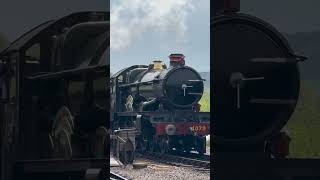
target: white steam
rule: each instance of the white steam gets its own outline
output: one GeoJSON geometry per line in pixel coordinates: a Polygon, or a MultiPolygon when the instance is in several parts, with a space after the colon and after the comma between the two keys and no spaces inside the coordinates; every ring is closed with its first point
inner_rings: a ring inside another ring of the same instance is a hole
{"type": "Polygon", "coordinates": [[[187,16],[194,8],[192,5],[192,0],[112,0],[111,7],[111,50],[119,50],[124,49],[130,45],[135,39],[145,35],[143,34],[149,31],[154,32],[162,31],[160,32],[175,32],[178,41],[184,41],[187,28],[186,24],[187,16]]]}

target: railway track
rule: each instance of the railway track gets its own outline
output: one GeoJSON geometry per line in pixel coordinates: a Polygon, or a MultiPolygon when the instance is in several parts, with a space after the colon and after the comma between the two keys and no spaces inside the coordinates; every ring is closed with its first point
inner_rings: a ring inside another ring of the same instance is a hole
{"type": "Polygon", "coordinates": [[[146,152],[142,154],[137,154],[137,157],[141,157],[167,164],[173,165],[176,166],[190,166],[195,168],[199,168],[209,170],[210,168],[210,160],[206,160],[202,159],[194,158],[187,157],[168,154],[164,154],[151,152],[146,152]]]}
{"type": "Polygon", "coordinates": [[[193,153],[178,151],[172,150],[174,151],[170,151],[169,154],[171,155],[180,156],[188,158],[192,158],[205,161],[210,161],[210,155],[206,154],[202,155],[200,155],[197,153],[193,153]]]}
{"type": "Polygon", "coordinates": [[[110,172],[110,180],[129,180],[127,178],[123,177],[122,176],[112,172],[110,172]]]}

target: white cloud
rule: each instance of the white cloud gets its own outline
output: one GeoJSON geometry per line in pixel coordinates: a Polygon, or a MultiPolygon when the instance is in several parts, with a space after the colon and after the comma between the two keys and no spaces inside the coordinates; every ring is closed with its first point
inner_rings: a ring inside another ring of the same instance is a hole
{"type": "Polygon", "coordinates": [[[131,45],[134,39],[141,37],[145,33],[149,31],[174,32],[176,35],[178,41],[185,41],[185,35],[187,28],[186,22],[188,14],[195,8],[192,4],[192,0],[111,0],[111,50],[119,50],[124,49],[131,45]]]}

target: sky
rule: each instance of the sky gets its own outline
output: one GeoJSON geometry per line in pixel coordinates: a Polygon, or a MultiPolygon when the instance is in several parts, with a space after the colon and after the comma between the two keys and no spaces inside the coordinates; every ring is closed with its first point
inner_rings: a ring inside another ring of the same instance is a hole
{"type": "Polygon", "coordinates": [[[110,55],[111,67],[111,72],[115,72],[126,67],[137,64],[148,64],[157,58],[168,64],[169,60],[168,56],[172,53],[183,53],[186,57],[186,65],[190,66],[201,72],[206,72],[210,70],[210,0],[118,0],[111,0],[111,51],[110,55]]]}
{"type": "Polygon", "coordinates": [[[83,11],[107,11],[109,8],[109,0],[1,0],[0,11],[0,31],[5,37],[11,41],[15,40],[16,38],[32,28],[48,20],[53,19],[59,18],[74,12],[83,11]]]}

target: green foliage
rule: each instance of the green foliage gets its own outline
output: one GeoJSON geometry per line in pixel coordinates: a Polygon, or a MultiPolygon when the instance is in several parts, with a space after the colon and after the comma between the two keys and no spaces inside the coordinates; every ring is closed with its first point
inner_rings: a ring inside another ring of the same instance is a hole
{"type": "Polygon", "coordinates": [[[294,114],[288,123],[289,130],[292,140],[290,144],[290,157],[301,158],[320,158],[320,145],[319,141],[320,133],[320,111],[319,104],[320,106],[319,92],[319,88],[315,86],[313,82],[309,81],[302,82],[300,97],[297,107],[294,114]]]}
{"type": "Polygon", "coordinates": [[[200,101],[201,107],[201,111],[204,112],[210,112],[210,89],[205,89],[204,93],[200,101]]]}

